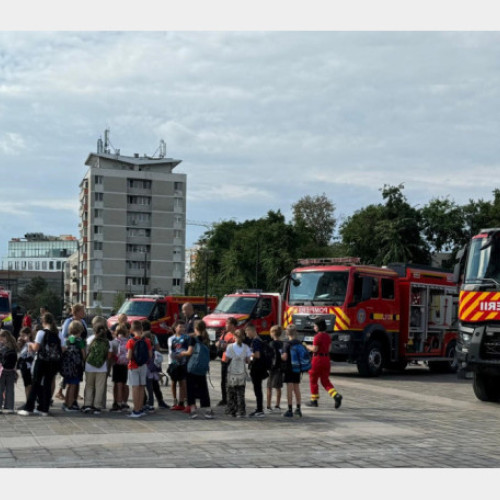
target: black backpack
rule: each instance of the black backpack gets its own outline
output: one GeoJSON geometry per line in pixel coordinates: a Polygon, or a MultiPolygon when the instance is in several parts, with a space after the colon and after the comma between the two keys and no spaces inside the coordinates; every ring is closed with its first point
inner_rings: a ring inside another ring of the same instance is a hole
{"type": "Polygon", "coordinates": [[[62,355],[62,351],[60,339],[58,334],[46,329],[44,329],[45,334],[42,343],[38,352],[38,357],[40,360],[52,363],[60,363],[62,355]]]}
{"type": "Polygon", "coordinates": [[[149,359],[149,353],[148,346],[144,338],[140,338],[135,340],[133,351],[133,359],[138,366],[141,366],[147,363],[149,359]]]}

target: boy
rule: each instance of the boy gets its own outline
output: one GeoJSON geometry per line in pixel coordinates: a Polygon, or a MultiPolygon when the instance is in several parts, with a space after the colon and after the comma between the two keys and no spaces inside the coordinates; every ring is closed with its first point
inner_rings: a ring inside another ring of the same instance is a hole
{"type": "Polygon", "coordinates": [[[187,351],[189,344],[189,336],[185,334],[185,320],[177,320],[173,327],[175,334],[168,339],[168,346],[170,362],[167,372],[172,380],[171,387],[174,404],[170,409],[174,411],[183,411],[186,409],[184,404],[186,400],[186,375],[187,371],[186,366],[187,362],[185,357],[177,357],[182,352],[187,351]],[[177,384],[179,387],[179,401],[177,398],[177,384]]]}
{"type": "Polygon", "coordinates": [[[70,412],[75,411],[79,411],[80,409],[77,403],[78,389],[80,382],[81,384],[84,368],[84,364],[86,343],[81,337],[84,330],[82,323],[74,320],[70,322],[68,329],[68,336],[63,347],[63,358],[61,372],[64,373],[64,384],[67,388],[65,397],[65,401],[62,405],[62,410],[70,412]]]}
{"type": "Polygon", "coordinates": [[[270,335],[272,339],[270,346],[274,353],[274,362],[269,372],[269,376],[267,386],[267,412],[272,413],[273,409],[271,408],[272,396],[272,390],[276,389],[276,404],[274,408],[275,411],[280,411],[281,392],[283,383],[281,356],[282,356],[283,342],[279,341],[281,334],[281,328],[277,325],[273,325],[270,330],[270,335]]]}
{"type": "Polygon", "coordinates": [[[235,332],[237,324],[237,320],[233,317],[229,317],[226,321],[226,330],[215,344],[217,348],[218,352],[222,353],[221,360],[221,390],[222,398],[218,405],[219,406],[225,406],[227,403],[227,381],[228,363],[226,355],[226,350],[228,345],[235,342],[235,332]]]}
{"type": "Polygon", "coordinates": [[[255,326],[251,324],[245,328],[245,333],[251,342],[252,358],[250,373],[255,394],[257,407],[253,412],[249,414],[249,417],[254,417],[261,418],[265,417],[263,410],[263,404],[262,381],[266,379],[269,375],[265,366],[265,363],[262,354],[262,340],[257,334],[255,326]]]}
{"type": "Polygon", "coordinates": [[[301,400],[300,385],[301,373],[295,373],[292,371],[291,358],[291,354],[290,352],[292,345],[301,343],[297,339],[297,333],[295,325],[292,324],[288,326],[286,331],[289,342],[286,343],[283,350],[282,359],[285,365],[284,379],[287,386],[287,394],[288,410],[282,415],[285,417],[293,417],[294,415],[292,408],[293,406],[293,396],[295,393],[296,403],[295,417],[302,417],[301,406],[301,400]]]}
{"type": "Polygon", "coordinates": [[[127,357],[129,361],[128,366],[128,385],[132,387],[133,409],[129,416],[132,418],[138,418],[145,415],[143,409],[146,383],[147,369],[147,359],[143,364],[138,364],[138,360],[134,358],[134,347],[137,342],[145,342],[148,353],[148,359],[152,358],[152,346],[150,340],[143,337],[143,331],[141,322],[137,320],[133,320],[131,326],[131,334],[134,336],[128,340],[126,345],[127,351],[127,357]]]}

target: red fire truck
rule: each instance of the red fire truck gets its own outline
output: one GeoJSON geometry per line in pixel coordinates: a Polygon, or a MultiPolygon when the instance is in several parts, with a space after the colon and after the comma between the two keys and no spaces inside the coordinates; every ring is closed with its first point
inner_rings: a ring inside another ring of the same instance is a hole
{"type": "Polygon", "coordinates": [[[214,351],[213,346],[221,334],[225,327],[227,318],[233,316],[238,322],[238,327],[243,329],[249,324],[255,325],[258,334],[265,339],[269,338],[270,326],[282,324],[282,307],[281,294],[265,292],[254,289],[252,290],[240,290],[234,293],[225,295],[221,300],[212,313],[204,317],[208,332],[212,345],[212,354],[214,351]]]}
{"type": "MultiPolygon", "coordinates": [[[[119,314],[126,314],[129,322],[135,320],[149,320],[151,323],[152,332],[156,335],[162,347],[167,347],[167,342],[168,338],[172,333],[172,326],[176,320],[182,317],[182,305],[187,302],[191,302],[196,313],[202,318],[205,310],[205,297],[199,296],[173,296],[151,295],[135,295],[124,302],[116,315],[111,317],[107,321],[109,329],[117,322],[119,314]]],[[[207,305],[209,310],[213,310],[217,303],[217,298],[212,296],[207,298],[207,305]]]]}
{"type": "Polygon", "coordinates": [[[458,263],[455,269],[455,278],[461,285],[459,304],[459,335],[457,347],[457,356],[462,374],[473,373],[473,390],[478,399],[484,401],[500,401],[500,228],[488,228],[473,237],[468,245],[457,254],[458,263]]]}
{"type": "Polygon", "coordinates": [[[384,368],[404,369],[409,361],[417,360],[426,361],[432,371],[455,371],[456,323],[458,292],[452,274],[439,269],[417,265],[391,264],[386,267],[362,265],[357,257],[336,259],[303,259],[286,280],[284,292],[284,328],[290,323],[295,324],[304,342],[313,342],[313,321],[320,316],[325,319],[328,332],[332,333],[331,356],[333,360],[356,363],[360,374],[364,376],[379,376],[384,368]]]}
{"type": "Polygon", "coordinates": [[[0,325],[9,329],[12,327],[11,304],[11,291],[7,290],[0,286],[0,325]]]}

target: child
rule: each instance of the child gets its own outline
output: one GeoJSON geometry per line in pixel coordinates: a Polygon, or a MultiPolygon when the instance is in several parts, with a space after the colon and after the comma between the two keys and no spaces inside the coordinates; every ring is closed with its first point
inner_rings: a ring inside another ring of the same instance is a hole
{"type": "MultiPolygon", "coordinates": [[[[158,357],[159,351],[156,350],[155,340],[158,342],[155,335],[150,331],[144,332],[144,337],[149,339],[153,347],[153,354],[147,365],[146,387],[147,395],[147,400],[144,409],[147,411],[154,411],[154,403],[155,395],[158,402],[158,407],[165,409],[171,408],[164,401],[159,382],[160,379],[159,372],[161,372],[161,362],[159,368],[156,363],[158,357]]],[[[143,326],[144,328],[144,321],[143,326]]]]}
{"type": "Polygon", "coordinates": [[[295,325],[292,324],[287,327],[286,331],[289,342],[285,343],[282,359],[285,364],[284,380],[287,385],[287,390],[288,410],[282,415],[285,417],[293,418],[293,416],[302,417],[301,406],[301,400],[300,385],[301,373],[296,373],[292,371],[290,348],[294,344],[301,343],[297,338],[297,333],[295,325]],[[294,414],[293,410],[293,397],[294,393],[296,400],[296,409],[294,414]]]}
{"type": "Polygon", "coordinates": [[[225,351],[226,357],[229,362],[227,374],[227,393],[228,397],[227,406],[227,413],[235,417],[243,418],[246,414],[245,401],[245,389],[247,373],[246,366],[249,362],[252,353],[249,347],[243,341],[245,336],[242,330],[239,329],[234,332],[235,342],[230,344],[225,351]]]}
{"type": "Polygon", "coordinates": [[[263,411],[263,404],[262,381],[268,377],[268,373],[266,368],[264,356],[262,354],[262,340],[258,335],[255,327],[253,324],[249,324],[245,329],[246,335],[251,341],[252,358],[250,368],[250,374],[256,399],[256,409],[248,415],[251,417],[262,418],[266,416],[263,411]]]}
{"type": "Polygon", "coordinates": [[[275,411],[280,411],[281,392],[283,384],[282,367],[281,358],[283,346],[283,342],[279,341],[281,334],[281,328],[277,325],[273,325],[270,330],[270,335],[272,339],[269,345],[274,352],[273,364],[270,370],[267,386],[267,407],[266,411],[270,413],[274,410],[271,408],[272,396],[272,390],[276,389],[276,404],[274,408],[275,411]]]}
{"type": "Polygon", "coordinates": [[[8,330],[1,330],[0,333],[0,413],[2,413],[2,408],[4,407],[3,413],[10,414],[15,413],[14,406],[14,386],[17,379],[16,365],[17,361],[17,346],[15,337],[8,330]],[[4,394],[5,396],[5,408],[4,405],[4,394]]]}
{"type": "Polygon", "coordinates": [[[130,407],[127,403],[129,395],[129,388],[127,384],[128,372],[128,362],[126,345],[129,338],[129,329],[125,326],[119,326],[112,331],[115,338],[113,342],[114,346],[114,363],[112,367],[112,372],[113,392],[114,402],[110,411],[121,411],[126,410],[130,407]]]}
{"type": "Polygon", "coordinates": [[[62,410],[69,412],[81,410],[77,403],[78,389],[83,377],[85,354],[85,342],[81,337],[84,330],[83,326],[79,321],[73,320],[69,325],[68,334],[63,351],[61,367],[61,373],[63,377],[63,383],[66,388],[65,401],[62,405],[62,410]]]}
{"type": "Polygon", "coordinates": [[[187,351],[189,344],[189,336],[185,334],[185,320],[178,320],[174,325],[174,330],[175,334],[168,339],[168,346],[170,362],[167,372],[171,379],[172,394],[175,405],[171,407],[171,410],[178,411],[185,411],[186,409],[184,405],[186,398],[186,358],[177,356],[182,352],[187,351]],[[179,401],[177,398],[177,384],[179,387],[179,401]]]}
{"type": "Polygon", "coordinates": [[[31,370],[34,359],[33,353],[29,349],[28,343],[33,342],[34,339],[31,327],[23,327],[20,332],[20,335],[17,344],[18,344],[19,354],[17,365],[17,369],[20,370],[25,390],[26,398],[27,398],[31,389],[32,381],[32,375],[31,370]]]}

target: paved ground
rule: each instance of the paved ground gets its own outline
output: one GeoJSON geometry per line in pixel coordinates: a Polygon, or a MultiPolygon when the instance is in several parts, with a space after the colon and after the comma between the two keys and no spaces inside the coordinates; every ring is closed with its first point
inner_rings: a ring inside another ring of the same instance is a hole
{"type": "MultiPolygon", "coordinates": [[[[0,415],[0,467],[218,467],[255,467],[414,468],[491,468],[500,466],[500,405],[481,403],[473,395],[470,380],[459,380],[453,375],[433,375],[424,367],[411,367],[402,374],[388,374],[376,379],[362,379],[352,365],[338,364],[333,367],[332,379],[344,398],[342,408],[335,411],[331,400],[322,391],[319,409],[304,408],[302,419],[288,420],[277,414],[272,414],[263,419],[238,420],[224,415],[217,407],[215,420],[189,420],[183,413],[161,410],[142,419],[133,420],[122,414],[103,412],[99,417],[63,412],[57,401],[50,417],[22,417],[15,415],[0,415]]],[[[219,364],[216,360],[213,364],[211,395],[215,404],[220,399],[219,382],[219,364]]],[[[247,389],[247,403],[250,410],[254,408],[253,392],[250,385],[247,389]]],[[[302,393],[308,398],[307,376],[302,383],[302,393]]],[[[19,380],[16,397],[22,403],[22,386],[19,380]]],[[[167,402],[171,402],[170,387],[163,387],[167,402]]]]}

